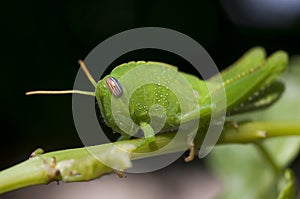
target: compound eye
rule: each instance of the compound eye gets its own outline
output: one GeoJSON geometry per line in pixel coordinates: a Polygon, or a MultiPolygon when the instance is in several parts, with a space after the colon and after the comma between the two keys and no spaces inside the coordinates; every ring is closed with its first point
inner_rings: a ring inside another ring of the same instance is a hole
{"type": "Polygon", "coordinates": [[[112,77],[107,77],[105,81],[111,92],[116,98],[117,96],[117,98],[122,96],[123,92],[123,91],[122,87],[120,83],[116,78],[112,77]]]}

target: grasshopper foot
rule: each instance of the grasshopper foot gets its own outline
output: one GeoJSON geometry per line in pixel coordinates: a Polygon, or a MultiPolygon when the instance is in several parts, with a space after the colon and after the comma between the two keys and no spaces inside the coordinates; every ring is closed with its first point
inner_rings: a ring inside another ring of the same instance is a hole
{"type": "Polygon", "coordinates": [[[120,170],[114,170],[118,177],[121,178],[125,178],[126,176],[125,172],[120,170]]]}
{"type": "Polygon", "coordinates": [[[189,147],[190,152],[189,150],[189,156],[184,159],[185,162],[189,162],[193,160],[194,159],[195,151],[194,143],[192,142],[189,147]]]}

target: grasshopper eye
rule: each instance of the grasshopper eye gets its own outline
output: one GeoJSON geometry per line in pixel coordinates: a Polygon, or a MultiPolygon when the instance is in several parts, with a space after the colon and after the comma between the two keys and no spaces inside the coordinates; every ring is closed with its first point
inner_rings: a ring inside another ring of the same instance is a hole
{"type": "Polygon", "coordinates": [[[105,81],[111,92],[116,98],[117,96],[117,98],[122,96],[123,92],[123,91],[122,87],[120,83],[116,78],[112,77],[107,77],[105,81]]]}

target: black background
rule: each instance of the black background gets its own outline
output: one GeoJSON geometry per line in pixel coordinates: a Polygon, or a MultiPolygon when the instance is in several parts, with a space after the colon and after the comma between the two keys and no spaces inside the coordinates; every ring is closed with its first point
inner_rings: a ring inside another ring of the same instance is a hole
{"type": "MultiPolygon", "coordinates": [[[[71,89],[79,67],[77,63],[77,59],[83,59],[94,47],[107,38],[122,31],[138,27],[151,26],[165,27],[179,31],[191,37],[197,41],[206,49],[220,69],[229,65],[248,49],[258,45],[265,47],[268,53],[280,49],[285,50],[290,54],[300,54],[299,42],[300,36],[300,25],[299,21],[287,27],[282,28],[278,27],[259,28],[234,24],[229,18],[220,1],[215,0],[205,1],[180,1],[175,0],[171,2],[157,0],[147,1],[132,0],[120,1],[100,1],[92,0],[84,1],[72,0],[59,1],[55,0],[45,1],[12,1],[1,4],[1,66],[0,89],[1,93],[0,136],[0,169],[6,168],[28,158],[29,154],[38,147],[42,147],[46,151],[70,148],[83,146],[73,125],[71,95],[59,96],[24,96],[25,91],[44,89],[55,90],[71,89]]],[[[158,53],[140,52],[137,56],[133,53],[121,61],[146,60],[175,61],[171,56],[158,53]]],[[[297,167],[295,162],[293,168],[297,167]]]]}

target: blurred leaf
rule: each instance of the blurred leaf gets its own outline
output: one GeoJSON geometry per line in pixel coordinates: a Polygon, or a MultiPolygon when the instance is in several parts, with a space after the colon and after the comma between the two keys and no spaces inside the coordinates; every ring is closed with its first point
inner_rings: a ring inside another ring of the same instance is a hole
{"type": "Polygon", "coordinates": [[[282,138],[274,138],[265,140],[263,144],[264,145],[279,167],[282,169],[286,168],[290,163],[290,162],[296,158],[299,152],[300,146],[300,136],[296,137],[290,136],[292,137],[282,138]]]}
{"type": "Polygon", "coordinates": [[[216,147],[210,155],[208,159],[210,167],[213,169],[223,182],[224,190],[220,198],[225,199],[243,198],[244,199],[259,199],[263,198],[266,199],[272,199],[276,197],[276,191],[275,176],[271,166],[264,159],[261,155],[257,148],[253,145],[223,145],[225,146],[216,147]]]}
{"type": "MultiPolygon", "coordinates": [[[[236,198],[247,198],[251,199],[270,198],[274,198],[278,195],[276,187],[279,179],[278,174],[273,170],[271,165],[253,143],[246,145],[231,145],[216,147],[207,160],[209,165],[220,177],[224,184],[224,191],[219,197],[223,199],[236,198]]],[[[269,109],[253,113],[236,116],[232,119],[240,120],[251,119],[257,121],[290,121],[300,121],[300,104],[298,100],[300,97],[299,86],[300,88],[300,57],[296,57],[291,62],[288,72],[283,75],[281,79],[285,82],[286,89],[281,99],[269,109]]],[[[286,138],[274,138],[265,140],[262,144],[275,162],[281,169],[287,167],[290,162],[298,155],[300,147],[300,137],[288,137],[286,138]]],[[[287,178],[292,173],[287,170],[285,173],[285,186],[281,186],[280,194],[279,198],[284,198],[292,193],[292,183],[291,178],[287,178]]]]}
{"type": "Polygon", "coordinates": [[[284,174],[284,176],[279,185],[279,190],[281,190],[277,198],[278,199],[296,199],[297,195],[296,189],[296,185],[295,178],[293,172],[289,169],[287,169],[284,174]]]}

